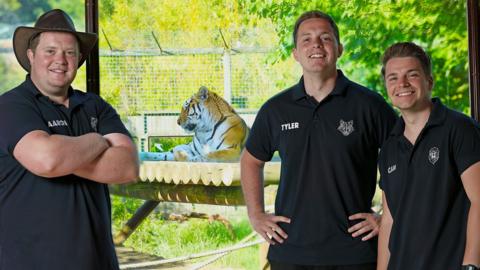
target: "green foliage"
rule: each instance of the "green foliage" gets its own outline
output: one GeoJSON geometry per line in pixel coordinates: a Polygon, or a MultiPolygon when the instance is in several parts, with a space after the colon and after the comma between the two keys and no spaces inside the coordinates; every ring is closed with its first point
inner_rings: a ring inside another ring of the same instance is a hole
{"type": "Polygon", "coordinates": [[[211,269],[233,269],[250,270],[254,270],[261,269],[259,259],[260,258],[258,246],[253,246],[248,248],[242,249],[229,254],[213,264],[212,265],[211,269]]]}
{"type": "Polygon", "coordinates": [[[131,216],[142,203],[142,201],[140,200],[123,197],[115,196],[111,196],[112,208],[112,219],[114,223],[118,225],[122,224],[122,221],[128,220],[131,216]]]}
{"type": "Polygon", "coordinates": [[[26,73],[24,71],[16,61],[13,56],[9,57],[5,54],[0,54],[0,94],[9,90],[13,88],[22,82],[26,73]]]}
{"type": "Polygon", "coordinates": [[[63,9],[65,11],[71,16],[75,23],[77,30],[84,30],[85,21],[84,10],[85,4],[83,0],[2,0],[0,3],[0,23],[27,23],[34,22],[40,15],[49,10],[57,8],[63,9]]]}
{"type": "Polygon", "coordinates": [[[407,0],[389,1],[379,0],[371,1],[357,0],[325,1],[321,0],[309,1],[295,1],[285,0],[265,1],[241,0],[242,6],[262,18],[270,18],[276,26],[276,30],[280,38],[281,46],[277,51],[279,59],[284,59],[290,54],[293,47],[291,35],[296,18],[305,11],[315,9],[321,10],[331,15],[336,21],[340,29],[340,37],[345,49],[339,65],[349,76],[371,88],[379,90],[384,88],[382,79],[379,72],[381,66],[380,59],[385,49],[394,42],[405,41],[413,41],[423,46],[432,57],[435,82],[434,95],[441,97],[444,102],[450,106],[464,112],[468,111],[468,81],[467,62],[468,56],[466,20],[465,15],[465,1],[455,1],[407,0]]]}
{"type": "Polygon", "coordinates": [[[155,146],[160,144],[163,150],[164,151],[168,151],[177,145],[186,144],[190,143],[192,141],[192,137],[178,137],[174,138],[160,137],[150,137],[149,140],[150,149],[148,150],[151,152],[162,152],[155,146]]]}
{"type": "Polygon", "coordinates": [[[19,18],[20,22],[31,22],[35,21],[38,17],[46,11],[47,11],[53,8],[51,6],[47,1],[43,0],[18,0],[18,1],[21,5],[19,9],[18,9],[16,13],[19,18]]]}
{"type": "MultiPolygon", "coordinates": [[[[227,41],[236,40],[238,36],[242,34],[237,28],[241,25],[241,18],[246,15],[239,7],[236,1],[223,1],[217,0],[213,1],[193,0],[178,1],[172,0],[153,0],[138,0],[133,3],[128,0],[119,0],[117,1],[106,1],[100,5],[100,13],[108,16],[100,16],[100,24],[107,35],[113,48],[121,49],[145,47],[139,41],[121,38],[130,35],[121,33],[128,33],[135,36],[138,32],[157,33],[169,31],[171,35],[160,36],[159,40],[162,47],[170,48],[179,47],[202,48],[224,45],[219,30],[223,29],[223,34],[227,41]],[[209,37],[201,34],[208,30],[215,30],[216,34],[209,37]],[[145,10],[149,10],[149,16],[144,16],[145,10]],[[180,32],[189,32],[189,34],[181,36],[180,32]]],[[[108,45],[101,42],[101,47],[108,45]]]]}
{"type": "Polygon", "coordinates": [[[59,8],[65,11],[71,17],[74,22],[75,26],[78,31],[85,31],[85,0],[48,0],[47,2],[49,6],[53,9],[55,8],[59,8]]]}
{"type": "MultiPolygon", "coordinates": [[[[200,219],[192,219],[182,222],[165,220],[165,214],[160,212],[153,212],[138,228],[134,234],[125,242],[125,246],[132,247],[136,250],[168,258],[174,258],[227,247],[237,243],[252,232],[251,228],[245,216],[236,219],[232,219],[232,232],[222,223],[218,221],[211,221],[200,219]]],[[[254,247],[235,252],[219,261],[214,264],[221,269],[227,265],[236,269],[258,269],[258,247],[254,247]]],[[[113,229],[115,234],[141,204],[141,200],[111,196],[112,200],[112,211],[113,229]]]]}
{"type": "Polygon", "coordinates": [[[14,21],[17,21],[18,19],[15,15],[15,13],[21,6],[18,0],[2,0],[0,3],[0,23],[6,23],[14,21]]]}

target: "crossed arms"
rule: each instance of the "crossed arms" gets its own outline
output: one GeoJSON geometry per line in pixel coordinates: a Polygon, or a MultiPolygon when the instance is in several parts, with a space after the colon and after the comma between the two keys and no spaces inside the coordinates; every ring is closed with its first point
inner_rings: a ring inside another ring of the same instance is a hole
{"type": "Polygon", "coordinates": [[[129,137],[120,133],[112,133],[103,136],[97,133],[90,133],[75,137],[60,135],[52,135],[40,130],[36,130],[28,133],[22,137],[15,147],[13,153],[15,158],[28,170],[37,175],[48,178],[57,177],[72,174],[94,181],[102,183],[125,183],[137,179],[139,168],[137,152],[135,146],[129,137]]]}

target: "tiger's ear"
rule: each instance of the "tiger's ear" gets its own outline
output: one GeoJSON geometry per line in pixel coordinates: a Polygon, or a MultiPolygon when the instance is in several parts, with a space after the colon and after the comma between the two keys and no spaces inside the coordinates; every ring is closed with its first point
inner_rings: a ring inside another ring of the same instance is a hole
{"type": "Polygon", "coordinates": [[[208,97],[209,91],[205,86],[201,86],[197,94],[198,97],[202,100],[206,100],[208,97]]]}

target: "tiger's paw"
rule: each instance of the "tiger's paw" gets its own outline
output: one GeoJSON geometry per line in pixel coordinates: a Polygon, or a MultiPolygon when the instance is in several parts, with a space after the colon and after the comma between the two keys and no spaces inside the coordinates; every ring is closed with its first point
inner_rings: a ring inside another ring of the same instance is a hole
{"type": "Polygon", "coordinates": [[[177,161],[189,161],[190,159],[189,160],[189,155],[184,151],[175,151],[174,154],[174,159],[177,161]]]}
{"type": "Polygon", "coordinates": [[[203,157],[199,155],[195,156],[194,156],[190,158],[190,161],[195,162],[203,162],[207,160],[203,157]]]}

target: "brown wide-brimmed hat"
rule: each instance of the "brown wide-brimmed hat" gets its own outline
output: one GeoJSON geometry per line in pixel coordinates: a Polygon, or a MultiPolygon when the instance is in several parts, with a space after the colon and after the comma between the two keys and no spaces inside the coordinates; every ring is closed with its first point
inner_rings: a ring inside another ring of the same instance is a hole
{"type": "Polygon", "coordinates": [[[81,55],[78,65],[79,68],[84,62],[97,41],[97,35],[93,33],[77,32],[71,18],[63,11],[59,9],[55,9],[45,13],[39,17],[37,21],[33,27],[20,26],[15,30],[13,38],[13,47],[16,58],[22,67],[28,72],[30,72],[30,64],[27,55],[29,44],[33,38],[43,32],[65,32],[70,33],[76,36],[79,43],[79,47],[81,55]]]}

